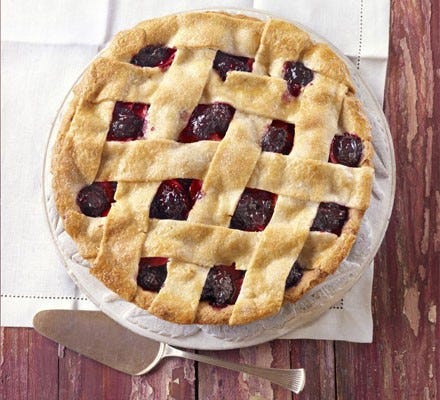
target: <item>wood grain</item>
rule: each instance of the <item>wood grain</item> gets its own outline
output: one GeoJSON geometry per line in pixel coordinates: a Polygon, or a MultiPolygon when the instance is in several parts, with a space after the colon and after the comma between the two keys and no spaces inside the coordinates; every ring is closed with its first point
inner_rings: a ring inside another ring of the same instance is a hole
{"type": "MultiPolygon", "coordinates": [[[[267,381],[247,374],[235,372],[215,367],[206,364],[198,363],[198,398],[207,400],[228,399],[233,398],[237,400],[253,398],[254,399],[283,399],[287,400],[292,398],[292,394],[288,391],[267,381]]],[[[289,341],[276,340],[262,345],[236,350],[225,351],[220,353],[214,352],[204,351],[200,353],[230,361],[244,363],[263,367],[284,368],[290,368],[290,362],[289,358],[290,350],[290,345],[289,341]]]]}
{"type": "Polygon", "coordinates": [[[440,328],[437,322],[437,310],[440,298],[440,210],[440,112],[440,1],[423,1],[397,0],[392,2],[390,50],[385,109],[394,141],[397,167],[397,186],[394,210],[385,240],[376,259],[373,293],[374,343],[370,345],[336,343],[337,387],[338,399],[354,399],[357,393],[363,393],[362,399],[436,399],[439,394],[440,362],[439,350],[440,328]]]}
{"type": "Polygon", "coordinates": [[[29,385],[28,378],[28,355],[29,351],[28,342],[28,334],[31,329],[23,328],[0,328],[1,337],[0,358],[0,383],[2,389],[0,393],[3,399],[26,399],[29,385]]]}
{"type": "Polygon", "coordinates": [[[296,340],[291,341],[291,360],[292,368],[304,367],[306,371],[306,386],[303,392],[297,397],[302,399],[300,400],[335,399],[335,368],[334,347],[332,341],[296,340]]]}
{"type": "Polygon", "coordinates": [[[120,399],[127,398],[127,394],[130,390],[130,377],[124,374],[104,366],[94,361],[81,356],[74,352],[60,346],[59,351],[59,400],[111,399],[120,399]]]}
{"type": "Polygon", "coordinates": [[[40,400],[43,393],[45,398],[50,399],[56,399],[58,396],[58,345],[55,343],[43,337],[33,330],[29,328],[28,333],[28,391],[27,400],[40,400]]]}
{"type": "Polygon", "coordinates": [[[107,367],[79,355],[67,349],[62,349],[60,353],[59,374],[60,387],[59,400],[118,399],[140,400],[149,399],[153,400],[168,399],[195,399],[195,371],[193,361],[175,359],[164,361],[149,374],[140,377],[130,376],[107,367]]]}

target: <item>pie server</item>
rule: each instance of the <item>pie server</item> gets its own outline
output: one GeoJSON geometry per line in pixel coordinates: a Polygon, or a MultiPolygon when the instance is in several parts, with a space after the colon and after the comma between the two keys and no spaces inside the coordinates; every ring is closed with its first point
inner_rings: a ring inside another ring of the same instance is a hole
{"type": "Polygon", "coordinates": [[[134,333],[118,324],[101,312],[93,311],[61,310],[46,310],[38,313],[34,316],[33,323],[35,329],[44,336],[59,343],[64,346],[114,369],[133,375],[141,375],[151,371],[164,357],[180,357],[258,376],[279,385],[296,393],[302,392],[305,382],[305,374],[304,369],[286,369],[264,368],[229,362],[194,353],[179,350],[164,343],[160,343],[134,333]]]}

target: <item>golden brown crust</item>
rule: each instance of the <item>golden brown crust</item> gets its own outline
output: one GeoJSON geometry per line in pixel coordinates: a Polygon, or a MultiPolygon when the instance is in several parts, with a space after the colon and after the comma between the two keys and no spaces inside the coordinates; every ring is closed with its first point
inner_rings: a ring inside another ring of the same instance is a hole
{"type": "Polygon", "coordinates": [[[313,43],[304,31],[284,21],[272,20],[265,22],[239,15],[207,12],[183,14],[141,22],[133,29],[119,33],[87,70],[73,92],[74,97],[63,120],[52,156],[53,187],[56,206],[67,232],[76,242],[82,256],[93,262],[92,273],[120,296],[164,319],[179,323],[224,324],[243,324],[277,313],[285,301],[293,302],[335,270],[351,249],[370,198],[373,174],[370,128],[354,89],[347,67],[327,45],[313,43]],[[204,196],[194,204],[187,221],[157,220],[148,218],[150,204],[160,182],[172,178],[203,179],[204,196]],[[188,144],[177,143],[176,139],[196,104],[227,102],[237,110],[222,142],[204,141],[188,144]],[[244,187],[252,187],[277,193],[278,199],[271,222],[262,233],[228,229],[229,222],[244,187]],[[237,269],[247,270],[237,303],[223,308],[215,308],[199,300],[210,265],[231,265],[234,261],[237,269]],[[106,141],[115,101],[150,103],[146,139],[125,143],[106,141]],[[107,217],[91,218],[82,214],[75,203],[78,190],[94,181],[118,181],[116,200],[107,217]],[[361,138],[364,147],[361,164],[357,169],[328,163],[329,148],[335,133],[354,133],[361,138]],[[260,142],[266,128],[274,118],[295,124],[295,146],[288,156],[261,151],[260,142]],[[169,257],[167,280],[158,294],[143,290],[135,284],[139,257],[169,257]],[[309,231],[320,201],[339,203],[350,208],[349,218],[340,235],[309,231]],[[177,48],[173,63],[165,73],[161,68],[138,67],[128,63],[141,48],[152,44],[159,44],[177,48]],[[288,60],[301,61],[315,73],[313,83],[305,87],[298,98],[288,97],[283,76],[284,63],[288,60]],[[252,74],[236,71],[229,72],[224,82],[211,67],[217,50],[255,59],[252,74]],[[308,267],[298,285],[284,291],[286,278],[295,260],[308,267]]]}

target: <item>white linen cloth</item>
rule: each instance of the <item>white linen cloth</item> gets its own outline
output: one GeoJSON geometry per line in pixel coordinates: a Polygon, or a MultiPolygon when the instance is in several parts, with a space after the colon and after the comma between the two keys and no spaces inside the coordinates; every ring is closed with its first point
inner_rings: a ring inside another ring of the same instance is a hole
{"type": "MultiPolygon", "coordinates": [[[[87,64],[110,38],[118,31],[132,26],[141,20],[176,12],[207,7],[230,7],[253,8],[270,12],[277,16],[297,21],[307,26],[333,43],[356,64],[378,100],[382,103],[388,52],[389,0],[298,0],[291,2],[277,0],[169,1],[64,0],[44,0],[37,2],[29,0],[3,0],[1,9],[2,39],[1,133],[2,137],[1,162],[2,216],[1,220],[2,238],[1,326],[32,326],[32,317],[38,310],[56,308],[95,309],[94,305],[82,295],[66,273],[51,238],[43,209],[41,180],[44,154],[49,131],[57,110],[67,92],[87,64]]],[[[308,338],[372,342],[371,296],[373,271],[372,264],[360,280],[342,301],[314,322],[288,334],[284,338],[308,338]]]]}

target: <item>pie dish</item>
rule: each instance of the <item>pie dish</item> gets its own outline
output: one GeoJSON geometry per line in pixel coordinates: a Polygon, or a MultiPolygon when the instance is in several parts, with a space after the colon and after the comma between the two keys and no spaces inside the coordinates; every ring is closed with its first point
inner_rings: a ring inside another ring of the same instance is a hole
{"type": "Polygon", "coordinates": [[[373,173],[370,127],[358,100],[346,66],[325,44],[314,44],[303,30],[287,22],[271,19],[266,22],[244,16],[212,12],[182,14],[142,22],[133,29],[120,33],[92,63],[73,92],[74,96],[62,123],[52,157],[53,188],[56,206],[66,230],[77,244],[81,255],[92,263],[91,273],[119,295],[159,317],[176,323],[243,324],[278,313],[284,301],[293,302],[335,270],[352,248],[362,216],[369,204],[373,173]]]}

